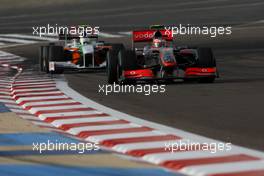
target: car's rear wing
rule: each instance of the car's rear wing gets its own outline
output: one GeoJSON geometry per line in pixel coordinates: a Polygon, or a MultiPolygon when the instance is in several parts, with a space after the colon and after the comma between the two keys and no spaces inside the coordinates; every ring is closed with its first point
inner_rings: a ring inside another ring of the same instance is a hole
{"type": "Polygon", "coordinates": [[[132,32],[132,48],[134,48],[134,43],[143,42],[148,42],[152,41],[154,36],[157,31],[158,31],[162,34],[162,38],[167,41],[173,41],[173,37],[171,31],[167,30],[163,29],[165,30],[153,30],[150,29],[146,30],[137,30],[132,32]]]}
{"type": "Polygon", "coordinates": [[[61,40],[67,40],[78,39],[81,37],[78,35],[65,34],[61,33],[58,35],[60,41],[61,40]]]}
{"type": "MultiPolygon", "coordinates": [[[[66,34],[60,33],[58,37],[59,37],[59,40],[67,40],[78,39],[83,35],[77,34],[66,34]]],[[[98,38],[98,34],[86,34],[82,37],[91,38],[98,38]]]]}

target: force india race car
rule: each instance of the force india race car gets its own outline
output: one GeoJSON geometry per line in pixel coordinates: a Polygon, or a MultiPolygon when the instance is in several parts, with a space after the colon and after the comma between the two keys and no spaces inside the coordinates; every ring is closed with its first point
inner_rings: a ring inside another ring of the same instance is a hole
{"type": "Polygon", "coordinates": [[[122,44],[107,44],[103,41],[98,41],[98,35],[93,34],[80,36],[81,35],[59,34],[59,40],[64,40],[64,45],[56,45],[52,43],[40,47],[39,57],[40,71],[43,71],[47,73],[61,73],[65,70],[91,70],[101,69],[106,67],[106,60],[116,56],[120,48],[124,48],[122,44]]]}
{"type": "Polygon", "coordinates": [[[185,81],[195,81],[207,83],[213,82],[218,75],[215,58],[214,57],[211,48],[187,47],[179,47],[174,45],[172,34],[167,35],[168,31],[163,29],[149,29],[147,30],[132,31],[132,49],[128,50],[123,50],[118,52],[117,58],[111,60],[107,65],[108,79],[108,83],[134,83],[140,81],[158,81],[163,80],[172,81],[175,79],[182,79],[185,81]],[[135,47],[135,43],[144,43],[144,42],[148,44],[140,48],[135,47]]]}

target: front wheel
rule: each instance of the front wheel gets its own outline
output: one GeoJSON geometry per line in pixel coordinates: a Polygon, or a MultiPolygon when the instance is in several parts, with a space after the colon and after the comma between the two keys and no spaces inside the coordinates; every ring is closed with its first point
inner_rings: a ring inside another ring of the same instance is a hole
{"type": "MultiPolygon", "coordinates": [[[[203,68],[215,68],[216,66],[216,61],[211,48],[199,48],[197,49],[198,55],[198,59],[197,66],[203,68]]],[[[213,83],[215,79],[215,76],[212,76],[208,77],[201,78],[197,81],[200,83],[213,83]]]]}
{"type": "Polygon", "coordinates": [[[112,45],[112,49],[108,50],[106,56],[107,68],[106,66],[107,72],[107,81],[109,84],[118,83],[119,83],[122,72],[120,65],[120,57],[123,57],[124,47],[122,44],[114,44],[116,45],[112,45]]]}

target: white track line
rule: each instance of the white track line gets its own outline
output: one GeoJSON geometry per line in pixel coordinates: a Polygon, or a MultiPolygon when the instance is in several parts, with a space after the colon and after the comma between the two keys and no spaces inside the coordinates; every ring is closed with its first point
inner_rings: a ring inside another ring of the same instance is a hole
{"type": "Polygon", "coordinates": [[[1,34],[0,36],[8,38],[8,37],[12,38],[25,39],[39,40],[50,41],[57,41],[58,39],[47,37],[43,37],[31,35],[19,34],[1,34]]]}
{"type": "Polygon", "coordinates": [[[5,42],[12,42],[16,43],[29,44],[37,43],[37,41],[30,40],[16,39],[10,38],[6,38],[0,37],[0,41],[5,42]]]}

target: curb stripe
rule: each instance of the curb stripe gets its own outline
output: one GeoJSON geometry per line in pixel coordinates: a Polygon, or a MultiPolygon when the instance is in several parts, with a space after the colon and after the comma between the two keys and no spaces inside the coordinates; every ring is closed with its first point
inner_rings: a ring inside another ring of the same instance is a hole
{"type": "Polygon", "coordinates": [[[101,144],[105,146],[112,147],[119,144],[136,143],[140,142],[159,141],[176,140],[182,139],[180,137],[173,135],[164,135],[162,136],[155,136],[139,137],[134,137],[121,139],[107,140],[101,142],[101,144]]]}
{"type": "MultiPolygon", "coordinates": [[[[53,88],[57,87],[53,84],[54,85],[50,85],[36,86],[23,86],[15,87],[16,91],[18,89],[32,89],[47,88],[53,88]]],[[[13,91],[14,89],[15,88],[10,89],[13,91]]],[[[1,92],[1,88],[0,90],[1,92]]]]}
{"type": "Polygon", "coordinates": [[[218,157],[198,158],[194,159],[181,160],[177,160],[167,161],[161,164],[160,165],[165,167],[177,170],[181,169],[188,166],[198,165],[211,164],[220,163],[233,162],[246,161],[259,160],[259,158],[254,157],[247,155],[242,154],[239,154],[235,155],[218,157]]]}
{"type": "Polygon", "coordinates": [[[142,157],[146,155],[158,153],[167,153],[171,152],[169,153],[182,152],[193,151],[197,151],[202,150],[202,149],[198,147],[193,147],[184,149],[184,150],[179,148],[177,149],[170,150],[172,149],[166,149],[164,145],[163,147],[152,148],[144,149],[139,149],[131,150],[127,152],[126,153],[133,156],[138,157],[142,157]]]}
{"type": "Polygon", "coordinates": [[[80,106],[78,103],[77,105],[73,105],[61,106],[55,107],[57,106],[47,107],[36,108],[32,108],[28,111],[33,114],[34,114],[39,111],[51,111],[56,110],[67,109],[69,110],[75,108],[88,108],[84,105],[80,104],[80,106]]]}
{"type": "Polygon", "coordinates": [[[137,132],[150,131],[154,129],[147,127],[136,127],[134,128],[127,128],[119,129],[103,130],[87,131],[83,131],[78,134],[77,136],[81,138],[86,138],[90,136],[98,135],[113,134],[122,133],[137,132]]]}
{"type": "Polygon", "coordinates": [[[43,82],[35,82],[29,83],[31,82],[25,83],[13,83],[12,86],[13,87],[28,86],[33,86],[37,85],[35,86],[44,85],[51,85],[56,84],[52,81],[47,81],[43,82]]]}
{"type": "Polygon", "coordinates": [[[87,118],[75,119],[70,119],[64,120],[66,119],[60,120],[56,120],[52,122],[52,124],[58,127],[62,125],[68,125],[77,124],[91,122],[102,122],[106,121],[121,120],[119,119],[114,117],[106,116],[108,117],[100,118],[96,117],[90,118],[92,117],[87,118]]]}
{"type": "Polygon", "coordinates": [[[66,132],[68,132],[74,135],[76,135],[82,132],[88,132],[93,131],[97,130],[95,131],[113,130],[117,130],[131,128],[136,127],[140,127],[142,126],[137,124],[131,123],[127,123],[129,124],[112,125],[93,126],[85,127],[77,127],[71,128],[71,129],[66,132]]]}
{"type": "Polygon", "coordinates": [[[28,85],[30,83],[44,83],[51,82],[52,84],[53,80],[51,79],[38,79],[34,80],[30,80],[24,81],[25,80],[21,81],[17,81],[17,79],[14,83],[14,85],[20,84],[24,84],[28,85]]]}
{"type": "Polygon", "coordinates": [[[44,94],[30,95],[22,95],[14,96],[14,99],[17,100],[21,98],[22,98],[31,97],[29,98],[36,97],[42,97],[53,96],[57,96],[64,95],[64,93],[59,93],[55,92],[55,93],[44,94]]]}
{"type": "Polygon", "coordinates": [[[40,84],[36,83],[38,84],[16,84],[12,85],[13,90],[15,87],[16,89],[21,88],[30,88],[34,86],[35,87],[50,86],[54,86],[55,88],[55,83],[53,82],[45,84],[42,83],[40,84]]]}
{"type": "MultiPolygon", "coordinates": [[[[172,152],[170,150],[166,150],[165,147],[160,147],[162,148],[157,148],[143,149],[131,150],[127,152],[125,152],[126,154],[131,155],[135,157],[142,157],[149,154],[160,153],[172,152]]],[[[180,149],[179,151],[181,151],[180,149]]]]}
{"type": "Polygon", "coordinates": [[[264,169],[262,170],[251,171],[241,172],[231,173],[219,174],[215,174],[209,176],[263,176],[264,174],[264,169]]]}
{"type": "Polygon", "coordinates": [[[50,104],[35,105],[27,106],[25,108],[26,110],[30,110],[32,108],[36,108],[47,107],[51,107],[56,106],[54,107],[62,106],[77,105],[81,105],[81,103],[77,102],[70,102],[68,103],[64,103],[50,104]]]}
{"type": "Polygon", "coordinates": [[[43,92],[29,93],[25,93],[21,92],[18,94],[12,95],[12,92],[11,95],[13,98],[13,99],[17,97],[33,97],[40,96],[48,94],[53,94],[51,95],[58,94],[64,94],[62,92],[58,91],[51,91],[47,92],[43,92]]]}
{"type": "MultiPolygon", "coordinates": [[[[24,98],[20,98],[15,101],[18,103],[20,103],[24,101],[36,100],[40,100],[41,97],[22,97],[24,98]]],[[[67,96],[63,95],[49,95],[51,96],[47,96],[44,98],[52,99],[63,98],[67,98],[67,96]]]]}
{"type": "Polygon", "coordinates": [[[93,126],[108,125],[121,124],[125,124],[129,123],[128,121],[124,120],[114,120],[110,121],[106,121],[98,122],[93,122],[79,123],[71,124],[61,125],[59,128],[66,131],[70,129],[71,128],[78,127],[89,126],[93,126]]]}
{"type": "Polygon", "coordinates": [[[164,148],[165,150],[165,143],[176,143],[180,141],[178,140],[169,140],[167,141],[163,141],[149,142],[145,142],[137,143],[136,145],[134,144],[120,144],[113,147],[113,149],[119,152],[124,153],[128,153],[130,151],[135,150],[139,150],[155,148],[159,147],[160,148],[164,148]]]}
{"type": "Polygon", "coordinates": [[[57,88],[53,86],[50,86],[46,88],[32,88],[26,89],[28,88],[22,89],[15,89],[11,92],[13,93],[20,92],[29,91],[33,91],[46,90],[50,90],[57,89],[57,88]]]}
{"type": "Polygon", "coordinates": [[[73,108],[71,109],[65,109],[49,110],[42,110],[38,111],[35,113],[37,116],[41,114],[47,114],[58,113],[73,112],[88,111],[92,111],[95,109],[91,108],[73,108]]]}
{"type": "Polygon", "coordinates": [[[44,120],[47,122],[52,122],[56,120],[69,119],[73,119],[86,118],[101,117],[109,116],[109,114],[104,114],[106,113],[97,114],[97,113],[95,114],[89,114],[74,116],[66,116],[52,117],[48,117],[44,120]]]}
{"type": "Polygon", "coordinates": [[[69,100],[64,100],[52,101],[48,101],[36,102],[32,102],[26,103],[22,106],[25,108],[29,106],[42,105],[48,105],[57,104],[66,103],[70,103],[77,102],[72,100],[73,99],[67,99],[69,100]]]}
{"type": "Polygon", "coordinates": [[[198,176],[200,174],[210,176],[208,175],[221,174],[226,174],[248,172],[250,171],[263,170],[264,162],[264,160],[256,160],[254,161],[242,161],[231,163],[224,163],[210,164],[204,165],[198,166],[200,165],[186,167],[180,170],[184,171],[184,173],[188,174],[195,170],[198,176]]]}
{"type": "Polygon", "coordinates": [[[27,103],[38,102],[47,102],[51,101],[52,103],[52,101],[67,100],[73,100],[71,98],[67,97],[64,97],[60,98],[53,98],[43,99],[29,100],[25,100],[20,102],[19,105],[21,106],[27,103]]]}
{"type": "Polygon", "coordinates": [[[25,94],[32,93],[39,93],[48,92],[52,92],[59,91],[59,89],[53,88],[52,89],[44,90],[39,90],[25,91],[14,92],[14,91],[10,93],[13,95],[25,94]]]}
{"type": "Polygon", "coordinates": [[[76,116],[90,114],[98,113],[97,111],[91,110],[89,111],[81,111],[65,112],[56,113],[44,114],[46,115],[41,114],[38,116],[40,119],[45,120],[46,118],[57,117],[72,115],[78,115],[76,116]]]}
{"type": "Polygon", "coordinates": [[[158,131],[149,131],[145,132],[141,132],[129,133],[113,134],[101,135],[95,136],[91,136],[85,139],[88,141],[95,141],[99,143],[106,140],[121,139],[132,137],[138,136],[136,137],[142,137],[157,135],[166,135],[166,133],[161,133],[158,131]]]}

